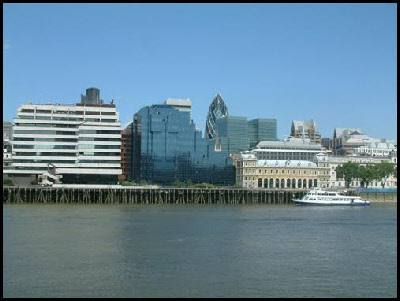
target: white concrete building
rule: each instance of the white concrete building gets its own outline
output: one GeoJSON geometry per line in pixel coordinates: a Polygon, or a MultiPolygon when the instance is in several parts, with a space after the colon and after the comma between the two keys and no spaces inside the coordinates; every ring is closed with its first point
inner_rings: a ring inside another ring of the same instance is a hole
{"type": "MultiPolygon", "coordinates": [[[[344,179],[338,179],[336,175],[336,168],[340,165],[350,162],[357,163],[361,165],[373,164],[377,164],[383,162],[389,162],[395,164],[397,169],[397,152],[387,157],[381,157],[351,156],[328,156],[324,154],[319,154],[317,157],[317,165],[320,167],[329,168],[329,178],[321,184],[321,187],[330,188],[345,188],[345,183],[344,179]]],[[[386,180],[385,184],[385,188],[397,188],[397,177],[391,176],[386,180]]],[[[368,184],[368,188],[383,188],[382,181],[374,181],[368,184]]],[[[354,179],[350,186],[352,188],[357,188],[361,186],[361,179],[354,179]]]]}
{"type": "Polygon", "coordinates": [[[354,149],[354,154],[360,156],[366,156],[383,157],[388,156],[394,153],[398,154],[397,153],[397,141],[393,140],[394,141],[387,141],[383,139],[381,140],[367,142],[363,145],[354,149]]]}
{"type": "Polygon", "coordinates": [[[315,156],[320,153],[325,153],[328,151],[319,144],[313,142],[308,139],[304,139],[289,137],[288,139],[277,141],[262,141],[258,143],[256,147],[251,150],[256,156],[258,160],[298,160],[315,161],[315,156]]]}
{"type": "Polygon", "coordinates": [[[4,175],[15,178],[34,175],[39,183],[58,182],[67,183],[108,184],[117,183],[117,176],[121,174],[121,127],[119,119],[119,114],[113,104],[78,104],[74,105],[46,104],[35,104],[31,103],[20,106],[14,120],[13,145],[13,158],[12,169],[2,171],[4,175]]]}

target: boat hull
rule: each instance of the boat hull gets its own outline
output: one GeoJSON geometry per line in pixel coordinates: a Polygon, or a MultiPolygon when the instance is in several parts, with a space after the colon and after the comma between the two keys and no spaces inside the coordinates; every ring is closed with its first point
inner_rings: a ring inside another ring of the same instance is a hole
{"type": "Polygon", "coordinates": [[[329,201],[307,201],[296,199],[292,202],[296,205],[316,206],[366,206],[370,205],[370,202],[368,201],[356,201],[352,202],[348,201],[349,202],[329,201]]]}

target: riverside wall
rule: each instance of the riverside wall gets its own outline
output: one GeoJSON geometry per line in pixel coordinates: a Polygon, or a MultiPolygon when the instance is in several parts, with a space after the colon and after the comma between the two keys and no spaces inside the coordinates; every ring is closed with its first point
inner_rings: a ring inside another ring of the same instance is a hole
{"type": "MultiPolygon", "coordinates": [[[[216,188],[177,188],[145,187],[108,186],[98,187],[91,186],[79,187],[59,187],[3,186],[3,203],[68,203],[99,204],[293,204],[293,198],[301,198],[307,193],[308,189],[254,189],[216,188]]],[[[353,191],[348,191],[347,195],[359,195],[364,199],[373,202],[397,202],[397,193],[383,193],[369,192],[357,193],[353,191]]]]}
{"type": "Polygon", "coordinates": [[[3,187],[3,203],[79,203],[90,204],[94,203],[99,204],[292,204],[293,198],[301,198],[308,191],[267,189],[256,190],[225,188],[140,188],[133,187],[93,188],[65,188],[43,187],[3,187]]]}

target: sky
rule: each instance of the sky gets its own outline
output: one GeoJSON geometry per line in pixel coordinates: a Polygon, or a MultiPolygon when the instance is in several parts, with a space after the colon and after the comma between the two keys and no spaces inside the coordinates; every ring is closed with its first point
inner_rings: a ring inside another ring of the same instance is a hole
{"type": "Polygon", "coordinates": [[[167,98],[191,98],[194,123],[199,127],[204,135],[206,118],[211,101],[218,92],[228,107],[229,115],[246,117],[250,120],[256,118],[277,118],[277,138],[282,139],[290,135],[292,120],[315,120],[322,137],[332,138],[335,127],[361,129],[364,134],[374,138],[397,139],[397,4],[193,4],[65,4],[3,4],[3,121],[13,121],[19,106],[32,101],[36,104],[49,102],[67,104],[78,103],[88,87],[100,88],[100,97],[107,103],[114,99],[123,126],[132,120],[134,114],[144,106],[163,103],[167,98]]]}

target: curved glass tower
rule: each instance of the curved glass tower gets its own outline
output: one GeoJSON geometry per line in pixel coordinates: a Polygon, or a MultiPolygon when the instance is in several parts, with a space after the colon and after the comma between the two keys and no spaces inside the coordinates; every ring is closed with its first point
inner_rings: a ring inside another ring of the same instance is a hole
{"type": "Polygon", "coordinates": [[[228,109],[224,102],[222,98],[218,93],[214,98],[209,108],[209,111],[207,116],[205,134],[205,138],[209,139],[213,139],[216,138],[215,135],[215,124],[217,119],[221,117],[229,115],[228,114],[228,109]]]}

